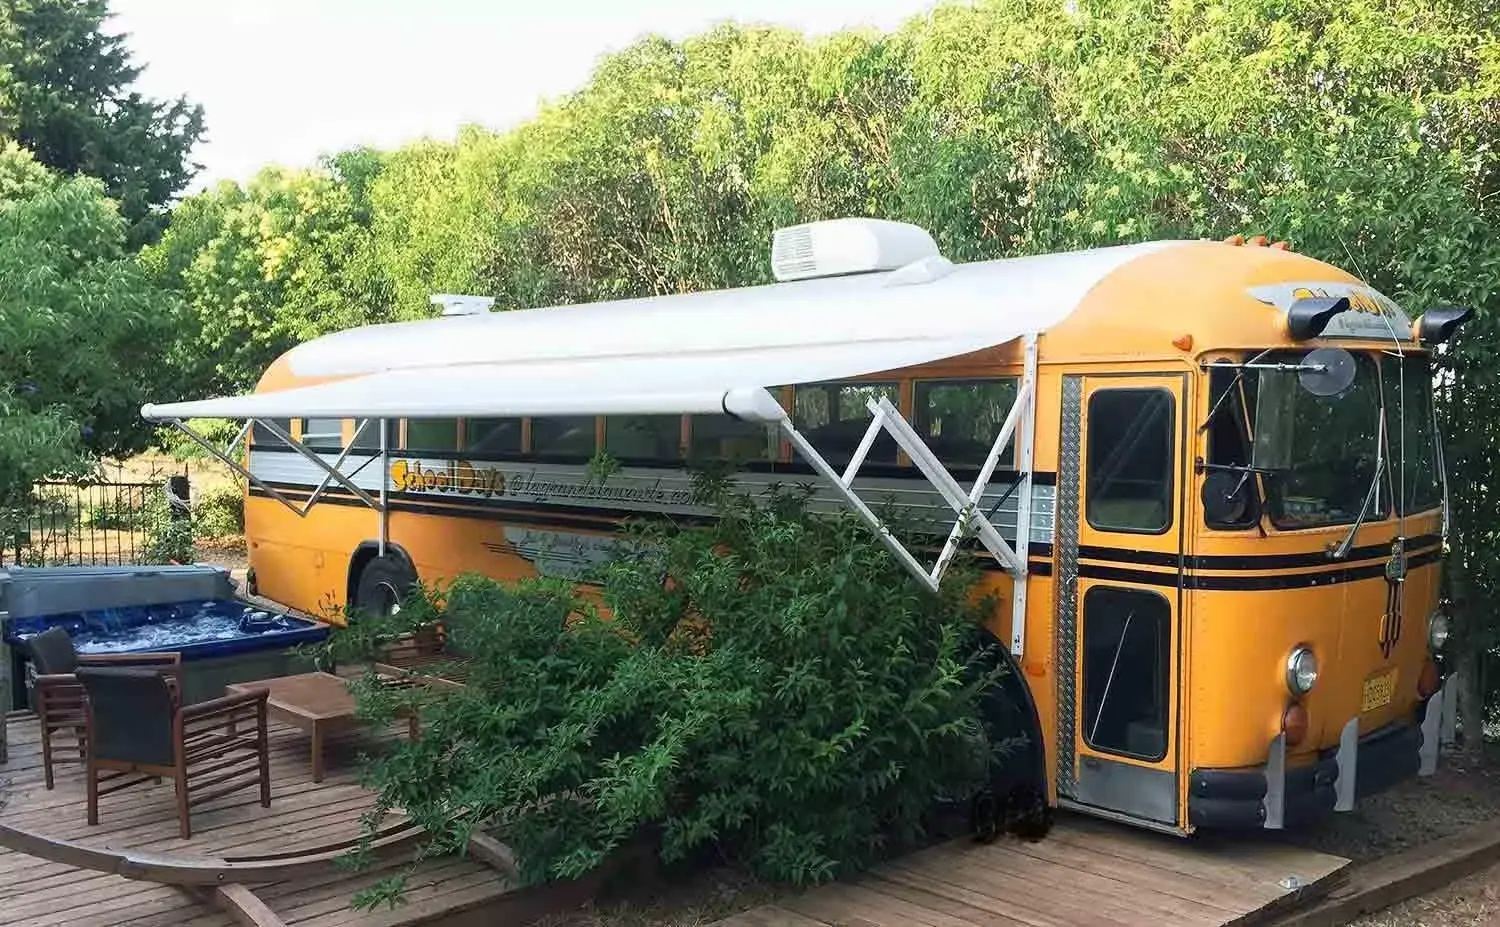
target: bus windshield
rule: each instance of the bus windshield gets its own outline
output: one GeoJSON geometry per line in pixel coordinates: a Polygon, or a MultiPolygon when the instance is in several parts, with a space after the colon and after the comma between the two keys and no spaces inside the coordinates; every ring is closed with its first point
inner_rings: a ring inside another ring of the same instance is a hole
{"type": "MultiPolygon", "coordinates": [[[[1251,453],[1237,440],[1229,440],[1233,425],[1215,423],[1210,448],[1211,462],[1234,466],[1249,463],[1259,471],[1266,511],[1276,529],[1293,530],[1355,523],[1370,500],[1364,517],[1368,522],[1392,517],[1395,499],[1406,500],[1401,509],[1406,515],[1433,509],[1441,505],[1441,485],[1431,399],[1433,384],[1428,357],[1413,352],[1399,358],[1393,352],[1355,353],[1355,376],[1347,388],[1333,396],[1320,396],[1303,388],[1297,368],[1307,352],[1287,350],[1256,357],[1257,365],[1286,364],[1290,369],[1246,369],[1238,373],[1240,400],[1224,417],[1241,421],[1243,431],[1253,435],[1251,453]],[[1371,488],[1382,454],[1386,461],[1372,496],[1371,488]],[[1384,452],[1381,445],[1382,399],[1385,419],[1384,452]]],[[[1218,399],[1238,375],[1233,369],[1214,370],[1214,400],[1218,399]]]]}

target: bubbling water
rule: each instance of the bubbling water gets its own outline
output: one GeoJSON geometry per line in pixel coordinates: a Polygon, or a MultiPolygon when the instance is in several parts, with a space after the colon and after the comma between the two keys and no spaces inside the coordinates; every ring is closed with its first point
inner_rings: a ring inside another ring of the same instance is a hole
{"type": "Polygon", "coordinates": [[[232,601],[207,601],[105,609],[78,613],[62,624],[73,639],[75,649],[81,653],[119,653],[137,651],[169,651],[186,645],[257,637],[262,634],[299,629],[305,625],[287,617],[232,601]]]}

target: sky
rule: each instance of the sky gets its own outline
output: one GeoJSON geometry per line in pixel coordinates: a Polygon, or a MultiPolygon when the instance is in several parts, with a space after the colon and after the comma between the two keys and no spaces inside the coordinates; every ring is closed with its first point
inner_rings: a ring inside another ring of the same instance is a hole
{"type": "Polygon", "coordinates": [[[246,180],[265,164],[309,165],[321,155],[362,144],[390,148],[419,137],[449,138],[466,122],[502,129],[524,120],[544,100],[560,96],[583,84],[599,58],[650,32],[680,39],[725,20],[774,23],[818,34],[858,25],[889,29],[931,8],[932,0],[526,0],[142,0],[113,0],[109,32],[125,33],[136,64],[146,67],[136,87],[148,96],[169,100],[183,94],[204,107],[207,132],[192,158],[204,166],[191,190],[222,179],[246,180]]]}

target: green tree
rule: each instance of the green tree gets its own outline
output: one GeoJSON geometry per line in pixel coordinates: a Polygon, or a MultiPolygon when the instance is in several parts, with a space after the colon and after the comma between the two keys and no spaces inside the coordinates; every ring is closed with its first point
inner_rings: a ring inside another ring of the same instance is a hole
{"type": "Polygon", "coordinates": [[[62,179],[41,167],[31,156],[12,144],[0,149],[0,505],[12,503],[42,477],[83,473],[95,456],[123,454],[142,447],[147,433],[139,417],[140,405],[166,384],[159,353],[172,324],[173,298],[155,288],[126,247],[126,222],[98,182],[87,178],[62,179]]]}
{"type": "Polygon", "coordinates": [[[155,237],[166,220],[161,208],[188,183],[196,169],[187,159],[203,132],[202,109],[182,98],[170,101],[151,100],[130,88],[141,72],[132,62],[123,36],[105,34],[102,27],[109,15],[107,0],[9,0],[0,6],[0,138],[10,137],[35,154],[42,164],[65,175],[80,174],[100,179],[130,225],[129,241],[138,244],[155,237]]]}
{"type": "Polygon", "coordinates": [[[205,393],[251,389],[265,369],[281,352],[323,333],[388,318],[390,300],[388,279],[376,262],[370,227],[371,206],[368,197],[380,169],[379,159],[367,152],[350,152],[311,170],[264,169],[244,187],[228,181],[181,202],[162,241],[146,249],[143,258],[162,284],[181,292],[188,305],[187,319],[173,348],[173,367],[180,372],[180,389],[205,393]]]}

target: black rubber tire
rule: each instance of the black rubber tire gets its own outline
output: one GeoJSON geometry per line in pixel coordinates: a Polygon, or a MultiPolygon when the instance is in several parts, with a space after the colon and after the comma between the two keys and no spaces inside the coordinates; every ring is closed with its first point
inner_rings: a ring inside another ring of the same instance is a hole
{"type": "Polygon", "coordinates": [[[362,569],[356,586],[351,609],[356,612],[372,612],[378,615],[389,615],[398,611],[401,600],[405,598],[415,586],[418,578],[414,569],[404,559],[388,556],[376,556],[362,569]]]}

